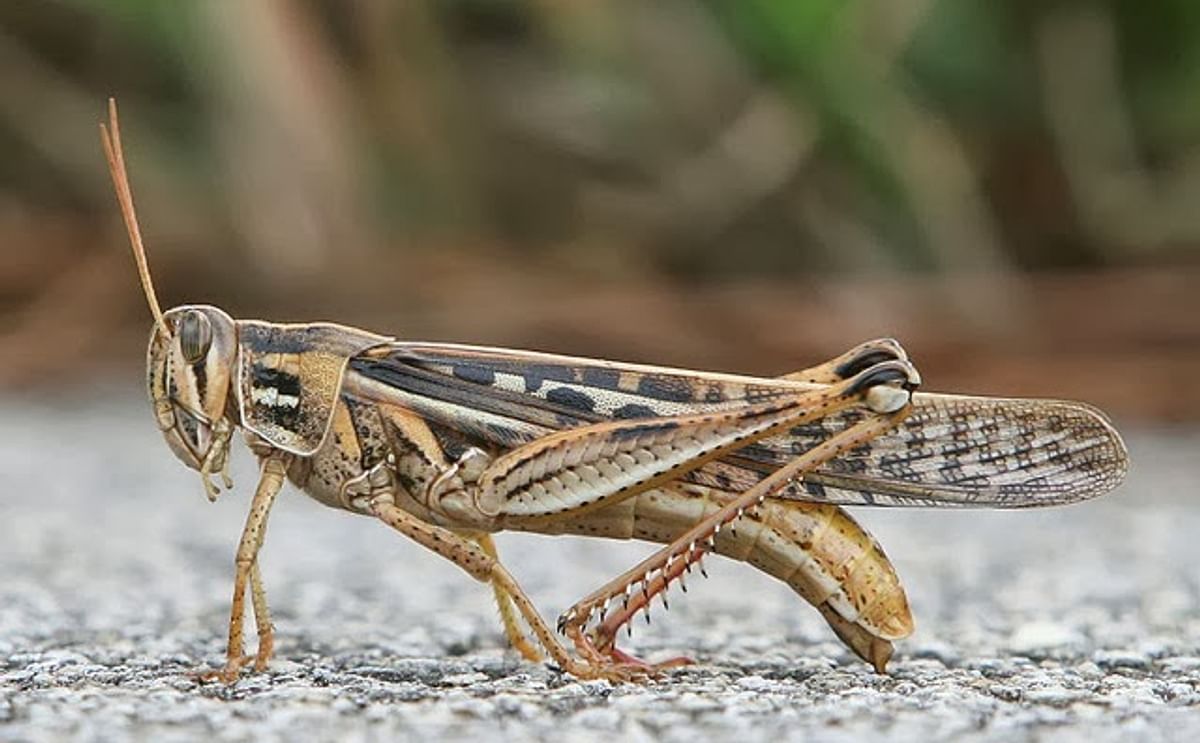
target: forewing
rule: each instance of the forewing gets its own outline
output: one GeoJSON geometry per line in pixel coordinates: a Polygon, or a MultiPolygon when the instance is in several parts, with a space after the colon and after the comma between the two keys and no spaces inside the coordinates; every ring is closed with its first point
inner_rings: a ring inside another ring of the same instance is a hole
{"type": "MultiPolygon", "coordinates": [[[[1103,414],[1087,405],[1061,401],[994,398],[922,393],[915,396],[912,413],[900,428],[827,464],[777,497],[832,503],[889,506],[969,506],[1011,508],[1059,504],[1093,497],[1116,487],[1127,469],[1127,453],[1118,435],[1103,414]]],[[[496,452],[504,451],[556,431],[605,420],[689,415],[767,401],[812,385],[784,380],[680,370],[503,349],[442,344],[398,343],[373,350],[351,361],[351,371],[379,385],[379,392],[423,415],[431,424],[449,428],[496,452]]],[[[686,475],[687,480],[729,491],[743,491],[795,456],[854,423],[862,414],[852,411],[796,427],[787,434],[755,443],[686,475]]]]}
{"type": "MultiPolygon", "coordinates": [[[[1113,489],[1122,481],[1128,466],[1127,449],[1103,413],[1085,404],[1053,400],[1012,399],[936,394],[916,394],[911,415],[896,430],[842,456],[777,496],[848,505],[1020,508],[1060,504],[1092,498],[1113,489]]],[[[707,474],[710,485],[731,479],[734,489],[744,489],[784,462],[851,424],[857,415],[851,412],[795,428],[788,434],[746,447],[707,474]]]]}

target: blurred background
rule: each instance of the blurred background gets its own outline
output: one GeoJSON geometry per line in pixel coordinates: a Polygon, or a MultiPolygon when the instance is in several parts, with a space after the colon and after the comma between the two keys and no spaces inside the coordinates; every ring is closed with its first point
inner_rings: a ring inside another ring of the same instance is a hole
{"type": "Polygon", "coordinates": [[[407,338],[498,344],[665,364],[776,375],[811,364],[872,336],[895,335],[909,348],[931,389],[1082,398],[1135,423],[1200,420],[1200,4],[1190,0],[1064,2],[960,0],[556,2],[545,0],[272,0],[184,3],[149,0],[11,0],[0,4],[0,390],[87,388],[115,378],[138,384],[148,321],[96,133],[107,95],[119,98],[128,165],[162,303],[213,302],[242,318],[339,320],[407,338]]]}

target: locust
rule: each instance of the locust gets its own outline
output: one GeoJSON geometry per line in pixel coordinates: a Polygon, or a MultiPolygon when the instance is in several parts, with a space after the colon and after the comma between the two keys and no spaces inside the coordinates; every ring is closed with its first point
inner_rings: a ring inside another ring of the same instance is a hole
{"type": "Polygon", "coordinates": [[[233,684],[245,670],[266,671],[275,639],[259,563],[269,512],[286,481],[326,506],[372,517],[453,563],[492,590],[508,642],[529,662],[547,660],[578,678],[630,681],[650,677],[686,659],[649,664],[617,648],[617,632],[678,586],[713,554],[742,561],[787,584],[816,609],[846,646],[882,674],[898,642],[915,629],[907,596],[884,550],[843,507],[882,506],[1026,508],[1079,501],[1107,492],[1120,483],[1129,464],[1123,441],[1105,414],[1084,403],[917,392],[922,378],[903,347],[892,339],[870,340],[816,366],[773,378],[680,369],[501,348],[406,340],[329,322],[291,324],[235,319],[218,307],[189,303],[162,312],[153,286],[122,151],[116,104],[111,98],[101,138],[153,324],[147,354],[147,384],[155,421],[173,454],[199,474],[209,499],[232,486],[227,471],[229,450],[238,431],[260,464],[260,475],[237,548],[225,664],[205,676],[233,684]],[[499,558],[491,535],[506,530],[659,543],[657,551],[571,606],[551,628],[499,558]],[[259,640],[253,657],[244,651],[247,594],[259,640]]]}

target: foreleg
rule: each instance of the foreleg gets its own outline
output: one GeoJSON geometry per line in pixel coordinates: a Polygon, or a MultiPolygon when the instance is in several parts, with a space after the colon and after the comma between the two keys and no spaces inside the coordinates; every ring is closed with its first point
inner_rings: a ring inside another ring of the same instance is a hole
{"type": "Polygon", "coordinates": [[[257,556],[263,542],[270,509],[285,480],[288,458],[286,454],[274,452],[263,459],[260,478],[242,534],[235,559],[235,574],[225,666],[220,670],[208,675],[229,684],[235,682],[242,667],[251,660],[244,653],[245,588],[250,584],[253,603],[260,642],[255,658],[255,668],[262,671],[273,650],[273,636],[266,599],[257,562],[257,556]]]}
{"type": "Polygon", "coordinates": [[[265,671],[274,650],[274,631],[257,557],[251,566],[250,577],[251,598],[258,639],[258,645],[253,667],[255,671],[260,672],[265,671]]]}

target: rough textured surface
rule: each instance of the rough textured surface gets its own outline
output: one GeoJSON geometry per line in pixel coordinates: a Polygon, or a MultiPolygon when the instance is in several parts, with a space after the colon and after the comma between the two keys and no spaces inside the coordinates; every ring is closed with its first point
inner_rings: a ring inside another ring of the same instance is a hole
{"type": "MultiPolygon", "coordinates": [[[[505,738],[698,740],[707,736],[823,740],[1200,740],[1200,509],[1196,508],[1200,432],[1137,432],[1129,436],[1135,468],[1121,491],[1093,503],[1038,512],[857,511],[881,540],[906,580],[918,626],[916,636],[900,644],[890,677],[876,676],[838,644],[813,610],[785,588],[745,566],[712,560],[709,581],[694,580],[686,599],[674,591],[669,615],[656,606],[654,625],[639,624],[627,648],[654,657],[688,652],[701,663],[645,687],[579,683],[548,667],[520,663],[505,650],[487,589],[370,520],[329,511],[291,492],[277,504],[262,560],[280,643],[270,674],[246,677],[233,688],[195,682],[190,672],[221,659],[235,545],[255,473],[244,450],[234,465],[238,488],[213,507],[205,502],[198,479],[174,460],[153,429],[146,403],[125,391],[88,398],[0,403],[0,739],[291,740],[298,736],[347,740],[505,738]]],[[[501,535],[501,553],[549,618],[650,550],[649,545],[501,535]]]]}

